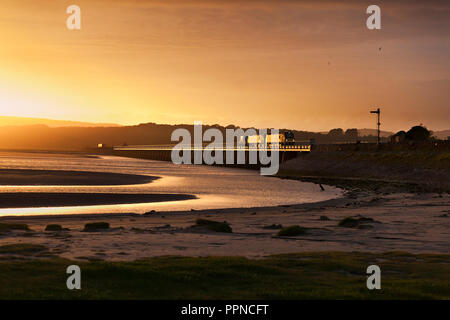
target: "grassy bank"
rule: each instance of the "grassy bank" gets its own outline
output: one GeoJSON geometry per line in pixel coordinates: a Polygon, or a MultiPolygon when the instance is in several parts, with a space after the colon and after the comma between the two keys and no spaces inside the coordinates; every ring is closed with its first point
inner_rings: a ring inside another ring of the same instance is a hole
{"type": "Polygon", "coordinates": [[[446,151],[438,152],[404,151],[382,151],[374,152],[352,151],[331,151],[329,152],[313,152],[300,156],[281,165],[278,176],[282,178],[296,179],[337,186],[349,190],[365,190],[379,192],[434,192],[439,193],[450,192],[450,153],[446,151]]]}
{"type": "Polygon", "coordinates": [[[324,152],[311,152],[312,158],[321,159],[325,157],[330,160],[341,161],[364,162],[379,166],[393,166],[398,165],[405,166],[405,165],[414,167],[423,168],[446,169],[450,169],[450,152],[446,151],[430,151],[410,150],[408,151],[376,151],[372,152],[364,151],[346,151],[324,152]]]}
{"type": "Polygon", "coordinates": [[[182,257],[164,257],[132,262],[105,262],[101,261],[77,262],[56,258],[21,261],[11,260],[0,262],[0,299],[450,299],[450,255],[415,255],[404,253],[386,253],[382,254],[325,252],[327,253],[306,253],[272,256],[266,259],[252,260],[236,257],[212,257],[204,258],[182,257]],[[82,271],[82,290],[69,291],[66,287],[66,267],[72,264],[78,264],[82,271]],[[366,267],[375,263],[381,267],[382,290],[369,291],[366,287],[366,267]]]}

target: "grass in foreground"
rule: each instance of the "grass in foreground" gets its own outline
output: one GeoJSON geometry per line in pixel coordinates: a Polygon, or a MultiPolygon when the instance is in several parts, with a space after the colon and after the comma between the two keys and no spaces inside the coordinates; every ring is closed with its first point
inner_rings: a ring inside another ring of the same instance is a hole
{"type": "Polygon", "coordinates": [[[62,231],[63,229],[61,225],[57,224],[50,224],[46,226],[45,231],[50,231],[55,232],[62,231]]]}
{"type": "Polygon", "coordinates": [[[232,233],[232,229],[231,227],[226,221],[222,222],[204,219],[197,219],[196,222],[195,227],[201,227],[211,231],[218,232],[228,233],[232,233]]]}
{"type": "Polygon", "coordinates": [[[323,252],[325,253],[305,253],[271,256],[266,259],[251,260],[240,257],[212,257],[204,258],[182,257],[162,257],[132,262],[77,262],[56,258],[27,261],[8,261],[0,262],[0,299],[450,299],[450,255],[414,255],[400,252],[379,254],[323,252]],[[82,278],[81,290],[69,291],[66,287],[66,268],[72,264],[80,265],[82,278]],[[382,273],[381,280],[382,289],[370,291],[366,288],[366,267],[372,264],[379,265],[382,273]]]}
{"type": "Polygon", "coordinates": [[[283,228],[278,232],[278,236],[294,236],[301,235],[306,233],[306,228],[301,227],[297,225],[293,225],[295,226],[291,226],[283,228]]]}
{"type": "Polygon", "coordinates": [[[361,227],[362,224],[369,222],[369,223],[374,222],[375,222],[372,218],[358,217],[346,217],[339,221],[338,227],[339,226],[341,227],[352,228],[356,228],[361,227]]]}
{"type": "Polygon", "coordinates": [[[32,244],[9,244],[11,245],[6,245],[0,246],[0,255],[8,254],[21,255],[23,256],[34,255],[48,250],[45,246],[32,244]]]}
{"type": "Polygon", "coordinates": [[[86,223],[83,231],[88,232],[93,232],[97,231],[106,230],[110,228],[110,224],[107,222],[95,222],[91,223],[86,223]]]}
{"type": "Polygon", "coordinates": [[[4,223],[0,223],[0,232],[9,232],[15,230],[28,231],[30,230],[27,224],[18,224],[4,223]]]}

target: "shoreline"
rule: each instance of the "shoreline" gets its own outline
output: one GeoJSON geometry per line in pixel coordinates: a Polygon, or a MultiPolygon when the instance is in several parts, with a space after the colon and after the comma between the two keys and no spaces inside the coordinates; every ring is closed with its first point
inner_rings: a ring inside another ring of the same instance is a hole
{"type": "MultiPolygon", "coordinates": [[[[170,215],[189,215],[194,212],[208,214],[212,212],[219,213],[230,214],[238,212],[253,211],[273,211],[282,208],[290,207],[299,209],[303,208],[312,209],[330,205],[334,205],[338,206],[347,203],[358,197],[370,195],[375,196],[385,194],[404,194],[408,193],[427,194],[433,194],[433,192],[418,191],[415,184],[408,182],[392,181],[388,181],[380,179],[350,178],[313,176],[305,176],[287,175],[283,174],[274,177],[281,179],[294,180],[332,187],[336,187],[343,190],[343,195],[334,199],[312,202],[272,206],[254,207],[238,207],[182,210],[164,211],[156,212],[153,214],[170,215]]],[[[83,213],[23,215],[0,216],[0,219],[22,219],[26,220],[44,218],[78,218],[82,217],[87,218],[98,218],[99,216],[107,218],[119,216],[141,216],[146,214],[131,212],[126,213],[83,213]]],[[[187,196],[188,198],[179,200],[184,200],[195,199],[196,195],[182,194],[173,194],[177,196],[187,196]]],[[[61,205],[45,206],[46,207],[62,207],[61,205]]],[[[101,203],[105,205],[113,205],[116,203],[101,203]]],[[[150,197],[158,194],[149,194],[150,197]]],[[[113,197],[115,194],[107,194],[113,197]]],[[[172,201],[170,200],[160,200],[163,201],[172,201]]],[[[33,207],[23,207],[26,208],[35,208],[33,207]]],[[[0,209],[8,209],[2,208],[0,204],[0,209]]],[[[81,205],[81,207],[90,205],[81,205]]],[[[158,179],[160,177],[152,177],[158,179]]],[[[139,194],[131,194],[138,196],[139,194]]],[[[47,194],[52,195],[52,192],[47,194]]],[[[0,199],[2,194],[0,192],[0,199]]],[[[69,195],[72,193],[65,193],[69,195]]]]}
{"type": "MultiPolygon", "coordinates": [[[[60,285],[60,274],[70,265],[79,265],[84,271],[83,282],[91,284],[83,289],[83,299],[156,298],[177,299],[187,296],[205,298],[268,298],[267,291],[276,299],[308,298],[319,299],[330,298],[335,299],[374,298],[374,292],[356,290],[366,282],[365,268],[373,263],[380,265],[385,275],[383,282],[384,290],[377,298],[425,298],[440,299],[448,296],[448,281],[444,280],[450,257],[450,209],[450,195],[446,193],[424,193],[407,183],[366,179],[285,176],[280,179],[294,179],[343,188],[341,196],[329,200],[298,204],[261,207],[149,212],[70,214],[55,214],[0,217],[0,268],[7,282],[0,294],[4,298],[73,298],[79,296],[60,285]],[[278,234],[282,230],[296,226],[303,231],[295,235],[278,234]],[[230,228],[212,229],[200,224],[204,220],[230,228]],[[364,221],[356,225],[341,225],[348,217],[364,221]],[[180,276],[189,275],[189,279],[180,281],[180,276]],[[305,286],[315,288],[310,293],[305,286]],[[93,230],[93,226],[104,226],[93,230]]],[[[44,202],[70,197],[89,197],[98,202],[98,194],[35,193],[44,202]]],[[[106,198],[131,197],[158,197],[162,194],[104,194],[106,198]]],[[[23,207],[24,193],[17,193],[13,197],[23,207]]],[[[2,198],[11,194],[0,194],[0,203],[5,203],[2,198]]]]}
{"type": "MultiPolygon", "coordinates": [[[[450,197],[449,193],[421,193],[402,184],[366,179],[349,179],[314,177],[278,176],[282,179],[297,179],[318,184],[325,183],[343,188],[343,196],[334,199],[309,203],[263,207],[150,212],[146,214],[128,213],[56,214],[0,217],[0,224],[26,224],[29,230],[0,230],[0,246],[20,244],[40,245],[48,248],[51,255],[72,260],[134,261],[151,257],[168,256],[187,256],[194,257],[217,256],[238,256],[255,259],[260,259],[273,255],[297,252],[319,252],[328,251],[351,252],[385,252],[394,250],[415,253],[429,253],[450,254],[450,240],[447,233],[450,228],[450,211],[448,207],[450,197]],[[197,218],[221,222],[226,221],[232,229],[231,233],[216,232],[195,226],[197,218]],[[297,225],[305,229],[304,234],[286,237],[278,235],[279,229],[297,225]],[[107,222],[111,228],[95,232],[83,232],[85,224],[91,222],[107,222]],[[366,223],[353,227],[341,227],[340,222],[347,217],[364,218],[366,223]],[[49,224],[60,224],[65,231],[55,232],[44,231],[49,224]]],[[[15,255],[0,254],[0,259],[17,259],[15,255]]],[[[17,193],[17,200],[23,203],[23,194],[17,193]]],[[[21,259],[35,259],[31,256],[20,256],[21,259]]],[[[49,198],[55,194],[40,195],[44,198],[49,198]]],[[[114,197],[114,193],[107,196],[114,197]]]]}
{"type": "MultiPolygon", "coordinates": [[[[301,209],[304,208],[309,210],[313,208],[318,208],[327,205],[340,205],[351,199],[344,195],[336,198],[322,201],[303,203],[272,206],[254,207],[235,207],[223,208],[201,209],[181,210],[148,212],[143,214],[134,212],[116,213],[79,213],[57,214],[22,215],[0,216],[0,223],[2,219],[13,220],[35,220],[52,218],[65,219],[75,219],[84,218],[86,219],[103,217],[107,218],[122,217],[138,217],[151,215],[155,216],[160,215],[187,216],[192,216],[193,213],[200,214],[211,214],[212,212],[216,213],[227,214],[241,213],[246,211],[271,212],[275,210],[292,207],[291,208],[301,209]]],[[[187,195],[183,194],[182,196],[195,197],[195,195],[187,195]]],[[[191,198],[187,199],[182,199],[179,201],[193,199],[196,198],[191,198]]],[[[159,195],[157,194],[148,194],[151,195],[159,195]]]]}
{"type": "MultiPolygon", "coordinates": [[[[369,192],[350,193],[343,197],[320,202],[295,205],[286,205],[274,207],[242,208],[189,211],[155,212],[143,215],[134,213],[114,214],[85,214],[0,217],[0,223],[25,223],[33,231],[12,231],[0,235],[0,245],[23,244],[44,245],[54,255],[65,259],[78,260],[132,261],[159,256],[187,256],[194,257],[217,256],[240,256],[259,259],[272,255],[300,252],[318,252],[329,251],[352,252],[387,252],[392,250],[416,253],[450,254],[450,242],[447,231],[450,227],[449,195],[404,193],[380,194],[369,192]],[[227,221],[232,228],[232,233],[223,233],[192,227],[197,219],[205,219],[222,222],[227,221]],[[357,228],[340,227],[339,222],[348,216],[369,218],[374,220],[357,228]],[[278,228],[299,225],[307,230],[306,234],[290,237],[277,236],[278,228]],[[110,224],[110,229],[97,232],[83,232],[84,225],[91,222],[106,222],[110,224]],[[44,230],[48,224],[59,224],[70,231],[50,232],[44,230]]],[[[9,259],[4,254],[0,258],[9,259]]]]}
{"type": "MultiPolygon", "coordinates": [[[[110,172],[57,170],[23,169],[0,169],[0,187],[13,188],[10,192],[0,192],[0,209],[37,209],[52,208],[64,210],[64,207],[84,207],[104,205],[147,204],[158,202],[167,202],[197,199],[197,195],[189,194],[169,193],[165,194],[155,193],[108,193],[100,192],[96,193],[78,192],[16,192],[15,187],[30,187],[87,186],[121,186],[152,183],[162,177],[133,174],[114,173],[110,172]]],[[[237,211],[256,208],[266,210],[284,206],[282,205],[264,207],[227,207],[204,209],[197,209],[203,211],[217,210],[224,211],[237,211]]],[[[20,215],[20,217],[49,216],[55,217],[71,215],[78,216],[84,213],[49,213],[40,215],[30,214],[20,215]]],[[[166,214],[184,213],[182,210],[165,210],[166,214]]],[[[325,202],[323,201],[291,204],[295,206],[325,202]]],[[[105,216],[109,213],[97,213],[93,212],[92,215],[99,216],[105,216]]],[[[2,218],[15,216],[19,215],[3,215],[2,218]]],[[[339,196],[333,200],[343,198],[339,196]]]]}

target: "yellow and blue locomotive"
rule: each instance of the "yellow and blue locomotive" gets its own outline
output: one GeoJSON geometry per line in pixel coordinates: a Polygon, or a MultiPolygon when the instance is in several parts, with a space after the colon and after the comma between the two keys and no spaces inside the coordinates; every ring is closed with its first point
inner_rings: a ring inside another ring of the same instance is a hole
{"type": "Polygon", "coordinates": [[[278,134],[253,135],[246,137],[246,145],[251,148],[257,148],[259,144],[259,146],[278,147],[282,147],[291,145],[295,145],[295,139],[293,131],[286,131],[278,134]]]}

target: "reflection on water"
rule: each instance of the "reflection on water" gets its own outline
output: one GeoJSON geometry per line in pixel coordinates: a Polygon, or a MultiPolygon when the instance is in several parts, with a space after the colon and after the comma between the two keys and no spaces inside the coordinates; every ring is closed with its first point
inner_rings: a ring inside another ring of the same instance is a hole
{"type": "Polygon", "coordinates": [[[329,187],[323,192],[314,184],[262,176],[256,171],[205,166],[183,165],[179,166],[168,162],[153,161],[118,157],[106,156],[100,158],[62,157],[49,155],[46,157],[29,154],[25,157],[21,156],[0,154],[0,168],[11,169],[32,169],[110,172],[159,176],[163,177],[149,184],[117,186],[0,186],[0,192],[87,192],[110,193],[172,193],[195,194],[199,199],[180,201],[124,205],[112,205],[54,208],[44,208],[0,209],[0,215],[47,214],[92,213],[115,213],[132,212],[141,213],[151,210],[163,211],[218,208],[272,206],[284,204],[292,204],[321,201],[341,196],[341,191],[336,188],[329,187]]]}

